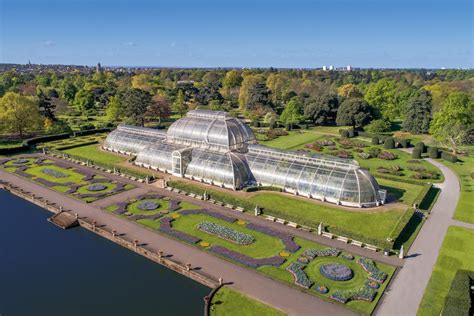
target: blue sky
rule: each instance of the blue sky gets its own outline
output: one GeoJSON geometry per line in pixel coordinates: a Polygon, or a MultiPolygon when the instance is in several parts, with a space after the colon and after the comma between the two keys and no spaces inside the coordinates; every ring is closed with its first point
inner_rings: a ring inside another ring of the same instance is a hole
{"type": "Polygon", "coordinates": [[[0,62],[7,63],[46,63],[93,65],[100,61],[104,65],[206,67],[318,67],[325,64],[338,66],[411,68],[473,67],[473,3],[468,0],[295,0],[214,1],[202,0],[189,1],[99,0],[94,1],[66,0],[0,0],[0,62]]]}

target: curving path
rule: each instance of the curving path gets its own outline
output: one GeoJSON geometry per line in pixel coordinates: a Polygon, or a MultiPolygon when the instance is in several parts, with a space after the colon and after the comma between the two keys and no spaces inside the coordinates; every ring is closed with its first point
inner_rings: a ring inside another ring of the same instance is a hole
{"type": "Polygon", "coordinates": [[[402,315],[409,316],[416,315],[426,287],[431,276],[436,260],[447,230],[450,225],[459,225],[452,218],[454,214],[460,193],[460,185],[456,174],[447,167],[437,161],[430,159],[425,159],[429,162],[440,169],[444,176],[445,180],[443,183],[436,186],[442,189],[436,203],[433,207],[430,215],[424,224],[406,257],[405,263],[392,283],[377,311],[377,315],[390,316],[395,316],[402,315]]]}

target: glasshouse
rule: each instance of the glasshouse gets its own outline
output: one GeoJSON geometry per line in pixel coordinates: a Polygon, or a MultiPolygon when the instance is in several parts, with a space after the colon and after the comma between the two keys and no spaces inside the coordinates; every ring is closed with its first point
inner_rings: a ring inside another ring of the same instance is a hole
{"type": "Polygon", "coordinates": [[[225,112],[205,110],[194,110],[188,112],[186,116],[173,123],[166,132],[149,128],[121,125],[107,136],[103,149],[136,156],[134,163],[140,166],[207,183],[236,190],[249,186],[274,186],[291,193],[342,205],[360,207],[384,204],[386,191],[380,189],[375,179],[368,171],[361,169],[356,161],[329,156],[276,150],[257,144],[252,130],[243,122],[225,112]]]}

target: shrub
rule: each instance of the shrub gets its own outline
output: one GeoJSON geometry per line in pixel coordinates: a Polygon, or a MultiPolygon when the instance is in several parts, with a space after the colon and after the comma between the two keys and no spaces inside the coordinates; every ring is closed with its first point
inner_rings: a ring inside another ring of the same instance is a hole
{"type": "Polygon", "coordinates": [[[371,158],[371,155],[368,153],[363,152],[359,154],[359,157],[363,159],[367,159],[371,158]]]}
{"type": "Polygon", "coordinates": [[[264,191],[274,191],[281,192],[282,190],[282,189],[277,187],[271,186],[253,186],[251,187],[247,187],[242,190],[246,192],[264,191]]]}
{"type": "Polygon", "coordinates": [[[394,153],[387,151],[382,151],[378,156],[379,159],[388,160],[393,160],[397,158],[397,154],[396,156],[394,153]]]}
{"type": "Polygon", "coordinates": [[[421,155],[422,151],[421,148],[417,147],[415,147],[412,152],[412,158],[417,159],[421,159],[421,155]]]}
{"type": "Polygon", "coordinates": [[[394,137],[387,137],[384,142],[384,148],[387,149],[391,149],[395,148],[395,142],[393,138],[394,137]]]}
{"type": "Polygon", "coordinates": [[[442,151],[441,154],[441,158],[447,161],[453,162],[453,163],[457,162],[457,156],[444,151],[442,151]]]}
{"type": "Polygon", "coordinates": [[[428,151],[429,155],[429,157],[435,159],[439,158],[439,151],[437,147],[429,147],[428,151]]]}
{"type": "Polygon", "coordinates": [[[348,130],[349,136],[349,138],[353,138],[355,136],[355,132],[353,128],[351,128],[348,130]]]}
{"type": "Polygon", "coordinates": [[[424,143],[425,142],[418,142],[415,146],[415,148],[420,148],[423,154],[424,153],[426,152],[426,147],[424,143]]]}
{"type": "Polygon", "coordinates": [[[378,119],[373,121],[365,127],[366,130],[371,133],[381,133],[390,131],[391,123],[390,121],[382,119],[378,119]]]}
{"type": "Polygon", "coordinates": [[[452,281],[450,288],[445,300],[442,314],[443,316],[454,315],[472,315],[472,310],[470,292],[470,284],[474,278],[474,272],[466,270],[457,270],[456,274],[452,281]]]}
{"type": "Polygon", "coordinates": [[[341,133],[341,137],[345,138],[349,138],[350,136],[349,131],[347,130],[341,130],[340,135],[341,133]]]}
{"type": "Polygon", "coordinates": [[[368,155],[369,153],[370,157],[374,158],[378,157],[379,153],[380,155],[381,150],[379,148],[373,147],[368,150],[368,155]]]}
{"type": "Polygon", "coordinates": [[[398,142],[402,148],[408,148],[410,145],[410,140],[404,139],[399,139],[398,142]]]}
{"type": "Polygon", "coordinates": [[[378,137],[377,136],[373,136],[375,137],[372,137],[372,144],[374,145],[378,145],[380,141],[378,137]]]}

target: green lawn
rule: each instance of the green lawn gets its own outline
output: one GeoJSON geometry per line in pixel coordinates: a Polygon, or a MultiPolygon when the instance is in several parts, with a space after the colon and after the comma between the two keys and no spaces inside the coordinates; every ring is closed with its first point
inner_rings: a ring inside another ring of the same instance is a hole
{"type": "Polygon", "coordinates": [[[168,201],[164,199],[148,198],[150,199],[144,199],[130,203],[127,207],[128,212],[134,214],[141,214],[152,215],[160,212],[161,211],[168,209],[169,205],[169,201],[168,201]],[[158,208],[154,210],[142,210],[137,207],[143,202],[155,202],[159,204],[158,208]]]}
{"type": "Polygon", "coordinates": [[[275,309],[270,306],[266,305],[236,291],[226,287],[222,287],[214,296],[211,302],[211,315],[216,316],[281,316],[285,315],[284,313],[275,309]]]}
{"type": "Polygon", "coordinates": [[[359,209],[353,211],[339,208],[327,205],[318,204],[302,200],[293,203],[296,199],[281,194],[269,192],[258,192],[248,200],[264,208],[264,214],[266,208],[278,211],[278,214],[273,214],[302,224],[307,224],[312,227],[317,227],[321,221],[326,225],[334,226],[358,234],[383,241],[387,238],[399,219],[405,212],[405,210],[397,210],[395,209],[382,212],[376,212],[366,211],[359,209]]]}
{"type": "Polygon", "coordinates": [[[459,156],[460,162],[454,163],[449,162],[442,160],[439,161],[441,162],[453,170],[457,175],[459,179],[461,186],[461,193],[460,198],[458,202],[454,216],[455,219],[471,223],[474,223],[474,179],[470,176],[474,171],[474,146],[469,146],[469,157],[463,156],[459,156]]]}
{"type": "Polygon", "coordinates": [[[453,278],[458,269],[474,270],[474,230],[458,227],[450,226],[445,238],[426,290],[418,311],[418,315],[423,316],[440,315],[444,302],[446,296],[448,292],[453,278]]]}
{"type": "Polygon", "coordinates": [[[290,131],[288,136],[281,136],[277,138],[270,141],[259,141],[260,144],[275,148],[287,150],[296,148],[308,143],[312,142],[322,137],[320,134],[313,133],[306,131],[290,131]]]}
{"type": "Polygon", "coordinates": [[[22,141],[14,140],[0,140],[0,148],[8,148],[17,147],[21,145],[22,143],[22,141]]]}
{"type": "Polygon", "coordinates": [[[411,184],[403,182],[399,182],[380,178],[377,181],[382,189],[386,189],[389,195],[388,199],[389,201],[392,199],[402,202],[408,206],[412,206],[415,199],[422,189],[424,187],[420,185],[411,184]]]}
{"type": "Polygon", "coordinates": [[[284,249],[284,245],[280,239],[254,230],[249,229],[244,226],[237,224],[237,222],[231,223],[221,220],[205,214],[196,214],[190,215],[182,216],[171,223],[173,228],[199,238],[203,241],[210,243],[211,245],[216,244],[243,254],[256,258],[262,258],[274,256],[284,249]],[[248,234],[254,237],[255,241],[248,245],[240,245],[226,240],[217,236],[209,234],[198,229],[196,225],[203,221],[212,222],[223,226],[228,227],[243,233],[248,234]]]}
{"type": "Polygon", "coordinates": [[[84,175],[77,173],[70,169],[66,169],[55,165],[49,166],[34,166],[26,170],[25,172],[37,177],[45,179],[52,182],[61,183],[73,182],[78,184],[82,182],[84,175]],[[47,174],[42,171],[47,168],[54,170],[62,174],[66,175],[66,177],[54,177],[47,174]]]}
{"type": "Polygon", "coordinates": [[[99,149],[97,144],[93,144],[91,145],[81,146],[70,149],[64,150],[65,153],[98,162],[98,163],[111,164],[118,164],[126,161],[127,159],[126,157],[115,154],[108,152],[103,151],[99,149]]]}

